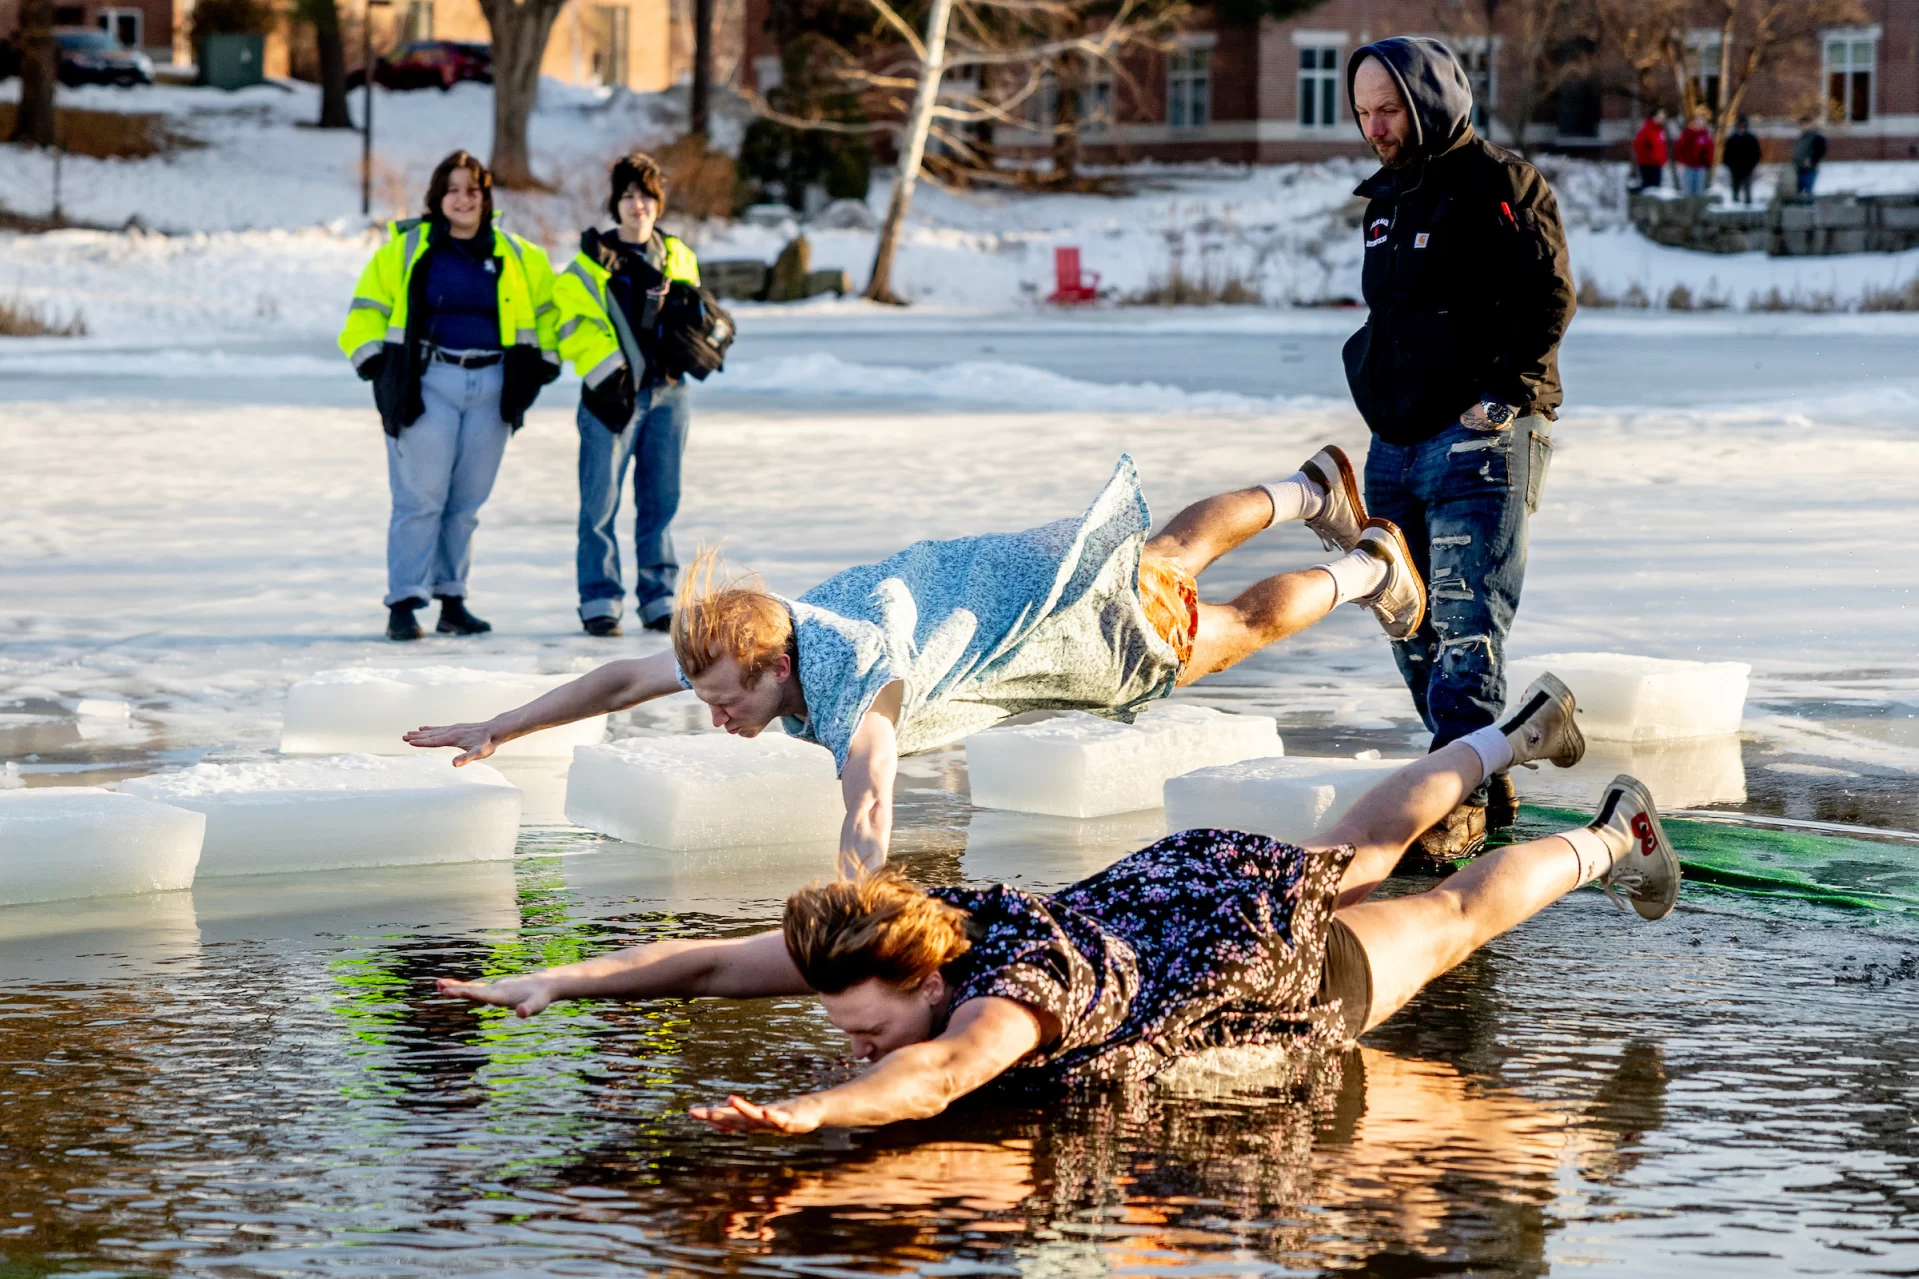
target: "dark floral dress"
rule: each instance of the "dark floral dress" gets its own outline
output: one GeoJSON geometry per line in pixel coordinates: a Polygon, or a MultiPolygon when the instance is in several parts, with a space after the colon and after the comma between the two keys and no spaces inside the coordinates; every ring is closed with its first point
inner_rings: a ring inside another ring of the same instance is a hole
{"type": "Polygon", "coordinates": [[[1052,1014],[1061,1034],[1007,1071],[1007,1082],[1037,1084],[1145,1079],[1184,1055],[1215,1047],[1293,1041],[1310,1048],[1337,1048],[1345,1037],[1338,1002],[1315,1005],[1339,881],[1354,852],[1350,847],[1313,853],[1260,835],[1202,828],[1172,835],[1057,893],[1040,897],[1003,884],[984,889],[936,888],[931,894],[972,914],[973,947],[946,969],[958,1002],[997,995],[1052,1014]]]}

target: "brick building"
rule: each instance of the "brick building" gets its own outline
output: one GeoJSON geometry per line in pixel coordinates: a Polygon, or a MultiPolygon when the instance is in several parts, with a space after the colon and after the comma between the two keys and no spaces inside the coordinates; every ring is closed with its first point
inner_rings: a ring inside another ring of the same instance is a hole
{"type": "MultiPolygon", "coordinates": [[[[1365,150],[1346,104],[1345,64],[1353,48],[1390,35],[1429,35],[1443,39],[1459,54],[1475,82],[1478,126],[1496,141],[1511,142],[1516,128],[1510,110],[1516,66],[1500,29],[1473,28],[1469,16],[1485,9],[1451,0],[1328,0],[1300,18],[1224,26],[1201,4],[1168,51],[1142,52],[1128,59],[1129,76],[1095,75],[1081,100],[1082,115],[1105,118],[1082,131],[1083,156],[1090,162],[1133,160],[1275,162],[1360,154],[1365,150]]],[[[1832,158],[1906,158],[1919,156],[1919,0],[1861,0],[1870,22],[1832,31],[1792,52],[1775,72],[1751,87],[1742,105],[1779,159],[1788,151],[1798,115],[1825,102],[1832,158]]],[[[1543,97],[1520,126],[1533,146],[1621,159],[1642,112],[1626,77],[1616,74],[1567,85],[1543,97]]],[[[765,30],[765,0],[748,0],[745,82],[764,91],[778,74],[779,61],[765,30]]],[[[1703,93],[1717,92],[1718,32],[1705,26],[1690,38],[1703,93]]],[[[1048,141],[1042,132],[1001,127],[994,140],[1003,149],[1043,151],[1048,141]]],[[[1661,74],[1650,86],[1677,106],[1670,75],[1661,74]]],[[[1051,125],[1044,100],[1031,113],[1039,124],[1051,125]]]]}

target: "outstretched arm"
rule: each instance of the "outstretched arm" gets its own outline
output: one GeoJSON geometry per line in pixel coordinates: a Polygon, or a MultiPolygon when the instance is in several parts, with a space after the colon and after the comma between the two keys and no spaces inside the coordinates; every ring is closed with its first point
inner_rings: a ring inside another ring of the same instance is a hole
{"type": "Polygon", "coordinates": [[[762,1107],[735,1095],[723,1105],[692,1108],[689,1113],[718,1130],[805,1133],[821,1127],[863,1127],[937,1115],[956,1099],[981,1087],[1034,1050],[1049,1035],[1041,1013],[1008,998],[989,996],[963,1002],[955,1011],[946,1031],[936,1039],[896,1049],[857,1079],[830,1089],[762,1107]]]}
{"type": "Polygon", "coordinates": [[[897,770],[897,724],[903,697],[903,684],[896,680],[886,685],[876,696],[853,737],[841,778],[846,811],[841,837],[840,858],[843,873],[852,875],[860,869],[877,870],[885,864],[890,843],[893,789],[897,770]]]}
{"type": "Polygon", "coordinates": [[[507,741],[544,729],[625,708],[681,691],[674,654],[670,650],[640,659],[615,660],[522,706],[502,713],[487,722],[422,727],[402,735],[407,744],[424,748],[456,746],[464,752],[452,761],[455,767],[486,758],[507,741]]]}
{"type": "Polygon", "coordinates": [[[700,941],[674,940],[629,948],[610,955],[491,982],[470,982],[444,977],[436,979],[439,992],[481,1003],[511,1007],[522,1017],[532,1017],[556,1000],[578,998],[726,997],[745,998],[811,993],[787,952],[781,931],[774,930],[744,938],[700,941]]]}

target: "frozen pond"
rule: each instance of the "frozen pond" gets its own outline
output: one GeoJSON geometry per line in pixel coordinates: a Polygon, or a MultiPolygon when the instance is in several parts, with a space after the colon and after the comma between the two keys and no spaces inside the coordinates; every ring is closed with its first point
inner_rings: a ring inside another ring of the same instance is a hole
{"type": "MultiPolygon", "coordinates": [[[[1754,665],[1741,736],[1526,780],[1535,803],[1579,808],[1621,768],[1644,773],[1671,806],[1793,826],[1833,892],[1875,893],[1880,909],[1844,909],[1695,882],[1666,925],[1632,927],[1598,893],[1577,894],[1442,980],[1349,1058],[1299,1073],[1278,1062],[1059,1101],[983,1096],[928,1124],[785,1141],[713,1137],[683,1117],[691,1103],[799,1089],[840,1072],[843,1043],[811,1003],[560,1006],[525,1024],[429,996],[434,974],[498,974],[642,939],[731,933],[774,923],[783,893],[828,869],[823,849],[760,850],[729,857],[648,852],[554,824],[564,781],[552,767],[501,761],[533,820],[512,862],[217,881],[159,896],[0,909],[0,1271],[217,1274],[1283,1274],[1876,1273],[1919,1271],[1919,846],[1919,660],[1912,647],[1919,431],[1905,317],[1600,317],[1576,329],[1566,355],[1570,390],[1512,649],[1522,655],[1598,648],[1754,665]],[[1807,836],[1805,822],[1869,827],[1892,838],[1807,836]]],[[[585,638],[573,618],[573,391],[556,385],[516,441],[479,533],[473,603],[496,633],[399,649],[377,638],[386,496],[380,440],[362,392],[319,341],[173,357],[76,347],[0,350],[0,753],[29,785],[97,784],[201,761],[257,761],[277,745],[285,687],[322,669],[418,661],[560,675],[658,642],[585,638]]],[[[740,346],[740,389],[700,391],[679,537],[714,541],[787,592],[916,538],[1027,525],[1080,509],[1123,449],[1138,458],[1157,515],[1208,492],[1284,475],[1324,440],[1365,447],[1332,361],[1354,315],[1078,322],[911,317],[891,333],[871,319],[768,319],[740,346]],[[752,368],[804,376],[791,395],[752,368]]],[[[1275,715],[1290,754],[1416,753],[1421,742],[1376,626],[1353,609],[1189,694],[1203,704],[1275,715]]],[[[900,806],[902,864],[924,882],[1010,878],[1037,889],[1064,883],[1161,834],[1157,814],[1077,823],[972,810],[959,751],[907,761],[900,806]]],[[[1305,537],[1261,537],[1202,584],[1209,596],[1321,557],[1305,537]]],[[[688,726],[696,708],[667,703],[614,724],[688,726]]],[[[1773,834],[1718,827],[1735,857],[1773,834]]]]}

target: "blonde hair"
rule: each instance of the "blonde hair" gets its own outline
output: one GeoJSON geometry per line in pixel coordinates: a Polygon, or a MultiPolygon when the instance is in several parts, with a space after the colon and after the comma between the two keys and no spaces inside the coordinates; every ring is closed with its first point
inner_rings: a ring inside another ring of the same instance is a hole
{"type": "Polygon", "coordinates": [[[802,889],[788,898],[781,926],[786,948],[809,987],[820,993],[836,994],[869,978],[877,978],[901,990],[917,989],[931,975],[969,950],[968,913],[933,897],[894,870],[883,870],[802,889]]]}
{"type": "Polygon", "coordinates": [[[671,629],[672,648],[683,672],[690,678],[701,675],[719,659],[730,656],[739,664],[743,683],[754,683],[786,653],[798,660],[791,615],[784,602],[767,592],[756,575],[731,575],[717,547],[702,547],[683,577],[676,597],[671,629]]]}

